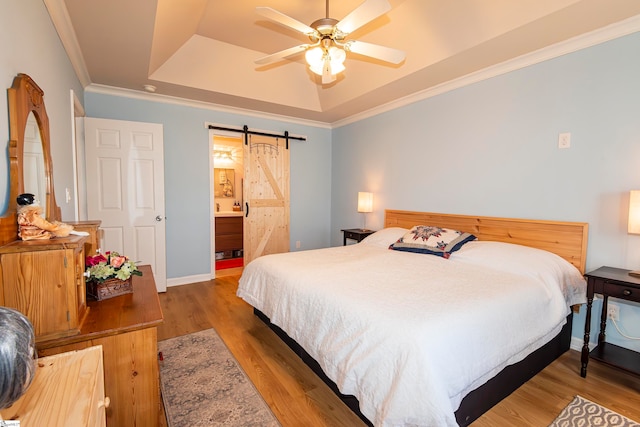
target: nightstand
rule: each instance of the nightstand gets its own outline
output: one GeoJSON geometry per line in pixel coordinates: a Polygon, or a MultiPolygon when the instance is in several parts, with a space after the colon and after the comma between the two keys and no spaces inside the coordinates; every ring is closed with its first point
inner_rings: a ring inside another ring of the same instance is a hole
{"type": "Polygon", "coordinates": [[[640,353],[609,343],[605,342],[605,330],[606,326],[608,297],[613,297],[636,302],[640,302],[640,278],[630,276],[628,270],[610,267],[602,267],[585,275],[587,279],[587,303],[584,340],[581,356],[581,376],[586,377],[589,356],[594,359],[619,368],[636,375],[640,375],[640,353]],[[600,328],[597,346],[589,353],[589,342],[592,305],[595,293],[601,294],[604,298],[600,315],[600,328]]]}
{"type": "Polygon", "coordinates": [[[347,244],[347,239],[354,240],[357,242],[361,241],[366,237],[374,233],[374,230],[362,229],[359,228],[355,229],[342,229],[343,235],[343,245],[346,246],[347,244]]]}

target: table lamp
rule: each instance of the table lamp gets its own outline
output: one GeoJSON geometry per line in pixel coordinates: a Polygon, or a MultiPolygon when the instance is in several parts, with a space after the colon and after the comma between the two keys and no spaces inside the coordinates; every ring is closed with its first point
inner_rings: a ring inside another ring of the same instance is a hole
{"type": "Polygon", "coordinates": [[[357,211],[363,214],[363,226],[362,230],[366,230],[366,213],[372,212],[373,202],[373,194],[370,192],[358,192],[358,202],[357,211]]]}
{"type": "MultiPolygon", "coordinates": [[[[629,206],[628,229],[628,234],[640,234],[640,190],[630,190],[629,206]]],[[[640,277],[640,270],[629,271],[629,275],[636,277],[640,277]]]]}

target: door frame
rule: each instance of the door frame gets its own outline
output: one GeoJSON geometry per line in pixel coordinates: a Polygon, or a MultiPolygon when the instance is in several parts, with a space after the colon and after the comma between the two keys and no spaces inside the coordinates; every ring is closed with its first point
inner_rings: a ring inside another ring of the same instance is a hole
{"type": "Polygon", "coordinates": [[[236,132],[213,129],[209,129],[209,123],[205,123],[205,127],[208,129],[209,149],[209,188],[210,210],[210,246],[211,250],[210,263],[210,279],[216,279],[215,252],[215,210],[214,181],[214,153],[215,137],[226,137],[240,140],[243,144],[243,137],[236,132]]]}
{"type": "MultiPolygon", "coordinates": [[[[85,191],[86,176],[84,166],[84,124],[83,119],[86,115],[84,108],[72,88],[70,94],[72,129],[72,166],[74,179],[73,184],[74,221],[87,220],[86,209],[86,189],[85,191]]],[[[64,197],[69,197],[66,193],[64,197]]]]}

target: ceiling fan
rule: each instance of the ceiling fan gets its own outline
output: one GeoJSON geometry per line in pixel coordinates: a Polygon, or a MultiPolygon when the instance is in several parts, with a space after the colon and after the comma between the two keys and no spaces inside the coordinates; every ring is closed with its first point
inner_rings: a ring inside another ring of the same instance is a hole
{"type": "Polygon", "coordinates": [[[336,74],[344,70],[344,61],[346,57],[346,52],[352,52],[394,64],[398,64],[405,59],[405,53],[399,50],[383,46],[355,40],[345,40],[349,34],[392,9],[387,0],[366,0],[340,21],[329,17],[329,0],[326,0],[326,17],[315,21],[309,26],[302,23],[269,7],[257,7],[256,11],[268,19],[307,35],[311,39],[311,44],[303,44],[271,54],[256,60],[256,64],[262,65],[274,62],[302,52],[306,51],[305,57],[311,71],[322,76],[322,84],[330,83],[336,80],[336,74]]]}

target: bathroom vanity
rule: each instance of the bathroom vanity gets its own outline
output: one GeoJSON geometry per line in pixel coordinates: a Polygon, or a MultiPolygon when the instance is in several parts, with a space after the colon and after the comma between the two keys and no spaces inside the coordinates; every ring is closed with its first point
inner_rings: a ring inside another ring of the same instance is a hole
{"type": "Polygon", "coordinates": [[[243,243],[243,212],[239,211],[230,211],[228,212],[216,212],[215,217],[215,244],[216,260],[242,257],[243,243]]]}

